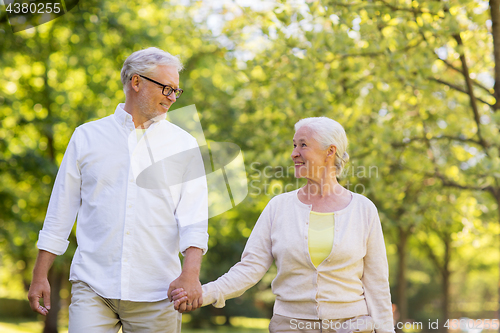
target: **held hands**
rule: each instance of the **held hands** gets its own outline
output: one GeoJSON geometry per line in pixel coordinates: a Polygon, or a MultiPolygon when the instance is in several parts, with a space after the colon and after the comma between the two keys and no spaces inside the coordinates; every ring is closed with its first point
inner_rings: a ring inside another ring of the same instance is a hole
{"type": "Polygon", "coordinates": [[[169,297],[172,302],[174,302],[174,308],[181,313],[188,312],[192,311],[202,306],[203,302],[202,295],[202,291],[201,284],[197,278],[193,277],[185,276],[182,273],[178,278],[171,283],[168,292],[169,297]]]}
{"type": "Polygon", "coordinates": [[[186,293],[183,288],[180,288],[173,290],[171,296],[171,301],[174,302],[174,308],[180,312],[180,307],[188,302],[188,298],[186,293]]]}
{"type": "Polygon", "coordinates": [[[31,309],[36,312],[45,316],[47,315],[50,308],[50,285],[47,278],[40,280],[34,280],[31,285],[28,293],[28,297],[30,304],[31,309]],[[43,299],[44,307],[39,303],[40,299],[43,299]]]}

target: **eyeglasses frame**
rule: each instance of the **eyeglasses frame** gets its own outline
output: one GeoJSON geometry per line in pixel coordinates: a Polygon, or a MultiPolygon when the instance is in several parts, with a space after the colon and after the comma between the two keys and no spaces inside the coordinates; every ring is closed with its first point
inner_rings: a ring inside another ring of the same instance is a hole
{"type": "MultiPolygon", "coordinates": [[[[165,85],[152,79],[147,77],[140,74],[136,74],[139,76],[156,84],[162,87],[162,94],[167,97],[171,95],[169,94],[172,94],[172,92],[176,92],[180,91],[180,93],[178,97],[176,95],[176,99],[180,98],[183,92],[183,89],[178,88],[177,90],[169,85],[165,85]],[[166,94],[165,93],[165,89],[168,87],[170,89],[170,93],[166,94]]],[[[133,76],[129,79],[132,80],[133,76]]]]}

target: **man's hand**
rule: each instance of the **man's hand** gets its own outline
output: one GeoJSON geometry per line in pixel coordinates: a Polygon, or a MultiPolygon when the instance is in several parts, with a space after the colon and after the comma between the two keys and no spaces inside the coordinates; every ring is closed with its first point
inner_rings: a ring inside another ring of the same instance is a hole
{"type": "Polygon", "coordinates": [[[31,309],[36,312],[45,316],[47,315],[50,308],[50,285],[47,279],[37,281],[33,281],[31,285],[28,293],[28,297],[30,304],[31,309]],[[43,299],[44,307],[39,303],[40,299],[43,299]]]}
{"type": "Polygon", "coordinates": [[[189,247],[185,252],[184,262],[182,272],[180,276],[169,285],[168,296],[171,301],[172,299],[172,291],[176,289],[182,288],[187,298],[186,302],[179,301],[180,305],[175,309],[182,313],[191,311],[201,307],[203,302],[202,297],[202,288],[199,279],[199,273],[201,264],[201,260],[203,252],[201,249],[194,247],[189,247]]]}
{"type": "Polygon", "coordinates": [[[197,277],[194,279],[189,277],[185,277],[182,273],[178,278],[171,283],[169,289],[168,293],[170,299],[175,302],[173,307],[181,313],[193,311],[198,308],[203,304],[201,283],[199,281],[197,277]],[[177,295],[172,292],[176,289],[176,293],[180,290],[182,290],[181,296],[180,298],[178,293],[177,295]]]}
{"type": "Polygon", "coordinates": [[[50,285],[48,281],[48,272],[53,263],[56,256],[55,254],[42,250],[40,250],[38,254],[33,272],[33,277],[28,294],[31,309],[36,312],[46,316],[50,308],[50,285]],[[44,306],[40,305],[40,299],[43,299],[44,306]]]}

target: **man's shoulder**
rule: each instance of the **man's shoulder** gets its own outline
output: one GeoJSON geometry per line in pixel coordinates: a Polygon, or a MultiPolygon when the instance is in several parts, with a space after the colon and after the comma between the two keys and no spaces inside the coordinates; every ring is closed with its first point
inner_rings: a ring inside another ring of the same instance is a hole
{"type": "Polygon", "coordinates": [[[177,125],[172,123],[167,120],[164,120],[160,121],[159,126],[168,133],[173,136],[179,140],[184,141],[186,141],[190,143],[194,143],[196,142],[196,138],[185,130],[180,127],[177,125]]]}
{"type": "Polygon", "coordinates": [[[112,123],[113,119],[113,115],[111,115],[98,119],[92,120],[78,126],[77,126],[76,130],[83,131],[90,131],[104,127],[109,127],[111,121],[112,123]]]}

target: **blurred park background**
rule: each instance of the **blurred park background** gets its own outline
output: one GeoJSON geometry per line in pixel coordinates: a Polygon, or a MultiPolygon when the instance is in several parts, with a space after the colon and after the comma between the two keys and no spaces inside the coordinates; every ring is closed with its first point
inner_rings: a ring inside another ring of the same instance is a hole
{"type": "MultiPolygon", "coordinates": [[[[172,109],[196,104],[207,140],[236,143],[243,151],[250,191],[245,200],[233,209],[209,220],[209,249],[202,266],[201,282],[215,280],[239,260],[243,247],[261,211],[273,196],[302,186],[305,182],[294,179],[291,160],[293,124],[303,117],[328,116],[340,122],[347,130],[351,160],[339,182],[350,190],[365,195],[377,205],[383,226],[390,265],[390,285],[398,322],[421,321],[425,332],[429,321],[440,320],[440,331],[447,319],[466,317],[481,319],[498,318],[500,191],[500,86],[494,83],[500,79],[500,0],[403,0],[189,1],[106,1],[84,0],[67,13],[51,22],[13,34],[4,7],[0,5],[0,313],[0,332],[65,332],[70,291],[68,272],[76,242],[73,234],[68,252],[58,258],[50,274],[53,298],[51,314],[46,319],[34,316],[29,310],[26,296],[37,251],[36,246],[55,176],[73,130],[81,124],[112,114],[117,104],[124,101],[119,72],[126,57],[135,51],[154,45],[180,57],[185,66],[180,83],[185,92],[172,109]]],[[[276,270],[272,267],[264,279],[242,296],[228,302],[223,310],[208,306],[185,316],[184,327],[206,331],[243,332],[264,332],[272,312],[274,297],[269,287],[276,270]]]]}

